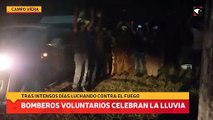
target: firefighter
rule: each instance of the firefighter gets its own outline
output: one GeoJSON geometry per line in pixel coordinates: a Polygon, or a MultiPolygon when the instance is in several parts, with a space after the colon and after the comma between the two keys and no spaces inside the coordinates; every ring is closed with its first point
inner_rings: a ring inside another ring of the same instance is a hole
{"type": "Polygon", "coordinates": [[[113,75],[117,74],[118,75],[126,74],[126,75],[130,73],[131,72],[130,69],[131,67],[129,63],[129,58],[131,54],[131,49],[130,45],[132,37],[132,33],[130,25],[127,23],[120,22],[117,27],[115,32],[113,36],[114,36],[113,56],[113,75]]]}

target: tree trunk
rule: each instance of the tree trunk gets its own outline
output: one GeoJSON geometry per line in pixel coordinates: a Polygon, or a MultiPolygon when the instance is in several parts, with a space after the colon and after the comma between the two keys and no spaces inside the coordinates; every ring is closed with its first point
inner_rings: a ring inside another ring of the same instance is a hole
{"type": "Polygon", "coordinates": [[[202,65],[202,69],[200,85],[199,96],[199,107],[198,120],[213,120],[213,5],[211,0],[206,0],[206,7],[205,26],[205,35],[203,44],[203,48],[202,65]]]}

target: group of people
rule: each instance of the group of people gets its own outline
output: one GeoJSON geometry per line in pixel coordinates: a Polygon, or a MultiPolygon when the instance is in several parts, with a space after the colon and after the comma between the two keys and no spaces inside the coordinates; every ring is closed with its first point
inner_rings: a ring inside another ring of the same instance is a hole
{"type": "Polygon", "coordinates": [[[103,28],[102,23],[102,15],[100,11],[91,10],[89,14],[82,10],[77,9],[75,13],[74,25],[73,30],[71,37],[72,41],[72,49],[74,50],[74,54],[75,70],[73,83],[72,87],[74,91],[86,91],[91,88],[101,79],[107,78],[107,77],[115,75],[128,75],[134,73],[137,75],[142,75],[145,71],[144,60],[146,44],[148,43],[145,35],[146,31],[143,29],[135,29],[133,22],[129,23],[120,21],[114,29],[110,31],[103,28]],[[131,56],[134,56],[135,61],[131,62],[131,56]]]}
{"type": "MultiPolygon", "coordinates": [[[[146,60],[150,55],[159,58],[164,58],[161,62],[169,64],[172,60],[175,64],[176,58],[179,59],[178,57],[180,50],[180,39],[181,35],[176,32],[171,32],[174,34],[168,35],[165,33],[169,33],[170,29],[165,29],[161,28],[161,34],[159,30],[159,26],[151,26],[148,22],[140,26],[135,27],[135,24],[132,22],[120,22],[114,27],[116,28],[110,31],[103,28],[102,23],[102,15],[100,11],[91,10],[89,14],[82,10],[77,9],[75,13],[75,17],[73,31],[71,36],[72,38],[72,47],[74,50],[74,54],[75,70],[73,83],[72,87],[74,91],[86,91],[91,88],[100,80],[114,75],[128,75],[133,73],[136,75],[141,75],[146,74],[149,63],[148,61],[154,61],[153,65],[160,66],[159,59],[151,59],[146,60]],[[178,34],[178,37],[174,37],[174,35],[178,34]]],[[[159,66],[158,68],[153,68],[158,70],[159,66]]],[[[175,29],[176,31],[179,29],[175,29]]]]}
{"type": "Polygon", "coordinates": [[[90,18],[88,18],[86,12],[81,10],[82,11],[76,10],[75,15],[73,34],[71,36],[73,42],[72,43],[72,48],[74,49],[74,53],[75,71],[74,75],[73,86],[72,84],[73,91],[86,91],[96,84],[99,80],[104,78],[110,75],[111,65],[111,55],[110,46],[111,44],[109,39],[108,32],[102,29],[101,20],[102,19],[101,12],[97,11],[96,10],[96,14],[92,9],[90,14],[90,18]]]}

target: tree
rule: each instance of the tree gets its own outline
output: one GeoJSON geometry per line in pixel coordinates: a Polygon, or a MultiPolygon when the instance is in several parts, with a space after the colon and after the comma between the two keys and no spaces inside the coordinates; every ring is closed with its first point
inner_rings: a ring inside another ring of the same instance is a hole
{"type": "Polygon", "coordinates": [[[206,0],[206,7],[205,26],[205,35],[203,44],[203,48],[202,65],[202,69],[200,85],[199,98],[199,107],[198,120],[213,120],[213,34],[212,36],[213,28],[213,2],[210,0],[206,0]]]}

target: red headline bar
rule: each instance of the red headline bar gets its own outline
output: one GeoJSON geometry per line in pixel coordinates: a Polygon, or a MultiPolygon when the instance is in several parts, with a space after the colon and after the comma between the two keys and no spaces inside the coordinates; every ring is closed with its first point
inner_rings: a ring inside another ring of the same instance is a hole
{"type": "Polygon", "coordinates": [[[10,114],[33,114],[54,113],[75,114],[109,114],[107,113],[114,114],[137,114],[141,113],[152,114],[184,114],[188,114],[189,112],[189,100],[18,100],[14,103],[9,100],[7,100],[7,113],[10,114]]]}

